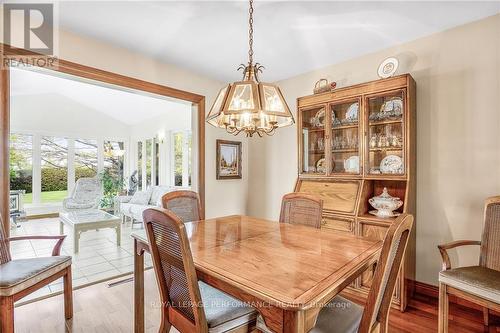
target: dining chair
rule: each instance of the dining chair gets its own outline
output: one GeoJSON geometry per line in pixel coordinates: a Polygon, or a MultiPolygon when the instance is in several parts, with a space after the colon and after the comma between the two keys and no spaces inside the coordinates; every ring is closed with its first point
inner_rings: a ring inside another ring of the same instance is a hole
{"type": "Polygon", "coordinates": [[[179,217],[182,222],[187,222],[196,221],[200,220],[202,215],[201,210],[201,205],[199,196],[197,192],[186,190],[179,190],[166,193],[162,197],[162,205],[164,209],[168,209],[174,213],[179,217]]]}
{"type": "Polygon", "coordinates": [[[66,236],[23,236],[7,238],[3,227],[3,223],[0,216],[0,333],[14,333],[14,302],[32,293],[37,290],[62,277],[64,285],[64,304],[65,318],[69,321],[73,316],[72,285],[72,279],[71,268],[72,260],[71,256],[60,256],[60,250],[63,242],[66,236]],[[51,257],[43,257],[12,260],[10,250],[10,242],[24,240],[48,240],[53,239],[57,241],[53,249],[51,257]]]}
{"type": "Polygon", "coordinates": [[[160,208],[150,208],[144,211],[143,216],[153,262],[156,279],[159,288],[161,304],[161,321],[159,332],[164,333],[169,331],[172,325],[181,332],[224,332],[241,333],[249,331],[255,327],[256,311],[246,304],[203,282],[198,281],[188,238],[184,224],[177,215],[168,210],[160,208]]]}
{"type": "Polygon", "coordinates": [[[290,193],[283,196],[279,221],[281,223],[300,224],[310,226],[317,228],[321,227],[322,216],[323,200],[315,196],[309,194],[298,192],[290,193]]]}
{"type": "MultiPolygon", "coordinates": [[[[364,308],[340,296],[335,297],[320,310],[314,327],[308,332],[315,333],[357,333],[388,332],[388,317],[396,282],[413,223],[413,216],[408,214],[401,214],[388,229],[382,248],[380,256],[366,303],[364,308]]],[[[260,314],[257,319],[257,329],[266,333],[272,333],[265,324],[260,314]]]]}
{"type": "Polygon", "coordinates": [[[481,241],[469,240],[460,240],[438,246],[442,259],[442,270],[439,274],[439,298],[438,333],[448,332],[448,299],[449,295],[454,295],[479,305],[483,307],[483,317],[485,326],[490,326],[490,318],[489,313],[491,309],[500,313],[500,196],[495,196],[487,199],[485,203],[484,216],[484,225],[481,241]],[[480,245],[479,266],[474,266],[451,268],[451,263],[447,250],[462,246],[467,246],[470,245],[480,245]]]}

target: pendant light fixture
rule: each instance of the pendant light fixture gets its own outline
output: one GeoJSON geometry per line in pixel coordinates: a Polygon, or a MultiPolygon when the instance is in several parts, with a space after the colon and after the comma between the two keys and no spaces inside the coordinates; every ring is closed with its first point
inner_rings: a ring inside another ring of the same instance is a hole
{"type": "Polygon", "coordinates": [[[236,135],[242,132],[251,137],[255,134],[261,137],[265,134],[272,136],[277,128],[292,125],[294,121],[293,117],[285,100],[278,86],[273,84],[260,82],[257,74],[262,71],[263,67],[258,63],[253,64],[253,0],[249,0],[249,60],[247,65],[241,64],[238,70],[243,69],[243,80],[229,84],[221,89],[206,119],[208,123],[216,127],[225,128],[227,132],[236,135]]]}

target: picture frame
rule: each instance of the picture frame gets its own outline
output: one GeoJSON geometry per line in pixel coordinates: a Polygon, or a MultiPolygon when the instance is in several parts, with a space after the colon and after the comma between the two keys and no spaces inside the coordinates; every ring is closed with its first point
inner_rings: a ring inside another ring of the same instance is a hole
{"type": "Polygon", "coordinates": [[[238,141],[234,141],[222,140],[218,139],[216,142],[216,179],[220,180],[229,179],[242,179],[242,143],[238,141]]]}

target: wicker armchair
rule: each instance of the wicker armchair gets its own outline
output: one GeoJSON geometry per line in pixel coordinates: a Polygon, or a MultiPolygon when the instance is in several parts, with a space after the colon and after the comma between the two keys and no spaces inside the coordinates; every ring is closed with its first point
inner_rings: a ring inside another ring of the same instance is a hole
{"type": "MultiPolygon", "coordinates": [[[[391,300],[394,293],[398,273],[401,267],[402,261],[413,223],[413,215],[401,214],[389,228],[386,234],[379,260],[368,296],[365,308],[358,305],[340,296],[336,297],[322,308],[317,318],[315,326],[309,333],[352,333],[356,332],[363,333],[379,332],[383,333],[388,332],[388,318],[391,305],[391,300]]],[[[261,315],[257,320],[257,328],[266,333],[273,333],[266,327],[261,315]]]]}
{"type": "Polygon", "coordinates": [[[146,232],[150,247],[156,279],[159,288],[162,307],[161,322],[159,332],[168,332],[172,325],[181,332],[245,332],[253,327],[257,313],[253,308],[234,298],[202,282],[198,281],[187,235],[184,224],[175,214],[168,210],[159,208],[151,208],[144,211],[143,216],[146,232]]]}
{"type": "Polygon", "coordinates": [[[180,191],[175,191],[164,194],[162,198],[162,207],[171,211],[177,215],[182,222],[187,222],[196,221],[200,220],[202,215],[199,195],[196,192],[187,190],[178,190],[180,191]]]}
{"type": "Polygon", "coordinates": [[[14,333],[14,303],[20,299],[62,277],[64,282],[64,293],[65,319],[71,319],[73,315],[71,265],[72,261],[70,256],[60,256],[60,250],[63,242],[66,236],[23,236],[6,238],[1,217],[0,218],[0,332],[5,333],[14,333]],[[9,247],[10,242],[22,240],[46,240],[51,239],[58,240],[52,251],[52,257],[46,257],[12,260],[9,247]]]}
{"type": "Polygon", "coordinates": [[[281,223],[300,224],[310,226],[317,228],[321,227],[322,216],[323,200],[315,196],[303,193],[290,193],[283,196],[279,221],[281,223]]]}
{"type": "Polygon", "coordinates": [[[484,325],[489,327],[489,309],[500,312],[500,196],[487,198],[485,205],[484,220],[484,227],[481,241],[467,240],[456,241],[446,244],[437,246],[442,256],[442,270],[439,274],[439,314],[438,329],[439,333],[448,332],[448,295],[454,295],[480,305],[484,307],[484,325]],[[480,245],[480,251],[479,265],[475,266],[452,268],[449,256],[447,250],[461,246],[467,246],[469,245],[480,245]]]}

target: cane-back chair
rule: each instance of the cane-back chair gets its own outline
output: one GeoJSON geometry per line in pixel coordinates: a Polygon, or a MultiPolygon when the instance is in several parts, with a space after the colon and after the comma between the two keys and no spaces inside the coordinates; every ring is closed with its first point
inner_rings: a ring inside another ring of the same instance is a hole
{"type": "Polygon", "coordinates": [[[199,196],[197,192],[186,190],[181,190],[177,191],[169,192],[163,195],[162,200],[162,204],[163,208],[170,210],[178,216],[182,222],[189,222],[196,221],[200,220],[202,215],[201,210],[201,205],[199,196]]]}
{"type": "MultiPolygon", "coordinates": [[[[389,228],[386,235],[369,294],[364,308],[340,296],[335,297],[320,310],[315,326],[309,333],[357,333],[388,332],[388,319],[391,301],[395,288],[398,275],[413,223],[413,215],[401,214],[389,228]]],[[[266,326],[260,315],[257,320],[257,328],[265,333],[271,332],[266,326]]]]}
{"type": "Polygon", "coordinates": [[[65,319],[71,319],[73,315],[71,266],[72,261],[70,256],[60,256],[60,250],[63,242],[66,236],[23,236],[7,238],[3,227],[3,223],[0,216],[0,333],[14,333],[14,303],[20,299],[62,277],[64,285],[64,297],[65,319]],[[53,249],[51,257],[43,257],[23,259],[12,259],[10,251],[10,242],[24,240],[51,240],[58,240],[53,249]]]}
{"type": "Polygon", "coordinates": [[[295,193],[290,193],[283,196],[279,221],[281,223],[300,224],[310,226],[317,228],[321,227],[322,216],[323,200],[315,196],[304,193],[297,192],[295,193]]]}
{"type": "Polygon", "coordinates": [[[177,215],[168,210],[160,208],[151,208],[144,211],[143,218],[153,260],[153,265],[159,290],[162,307],[161,322],[159,332],[169,332],[171,325],[181,332],[246,332],[255,326],[256,311],[251,307],[207,284],[198,281],[187,235],[184,224],[177,215]]]}
{"type": "Polygon", "coordinates": [[[485,205],[484,212],[484,225],[481,241],[469,240],[461,240],[438,246],[440,252],[442,257],[442,270],[439,274],[439,311],[438,330],[440,333],[448,331],[448,295],[454,295],[477,304],[483,307],[484,326],[490,326],[490,321],[489,310],[500,312],[500,196],[487,198],[485,205]],[[461,246],[466,246],[468,245],[479,245],[480,249],[479,266],[473,266],[452,268],[450,259],[447,250],[461,246]]]}

